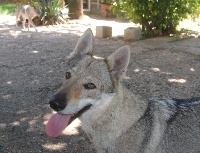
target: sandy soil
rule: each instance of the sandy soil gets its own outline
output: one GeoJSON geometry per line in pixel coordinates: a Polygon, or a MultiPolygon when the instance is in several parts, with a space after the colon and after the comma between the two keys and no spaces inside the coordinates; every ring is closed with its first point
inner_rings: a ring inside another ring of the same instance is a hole
{"type": "MultiPolygon", "coordinates": [[[[48,104],[49,99],[54,92],[58,89],[62,82],[62,79],[65,73],[65,58],[74,48],[80,36],[87,28],[91,28],[95,35],[95,25],[113,25],[114,36],[121,35],[124,28],[132,25],[111,19],[106,21],[98,18],[86,18],[82,20],[74,21],[66,25],[43,27],[37,27],[39,32],[35,32],[33,27],[30,32],[15,27],[15,16],[0,16],[0,152],[7,153],[27,153],[32,152],[36,153],[63,152],[72,152],[91,153],[95,152],[83,131],[81,129],[81,123],[77,120],[68,128],[63,133],[60,137],[53,139],[46,136],[45,131],[45,125],[52,112],[48,104]]],[[[196,97],[200,95],[200,39],[196,38],[177,40],[171,37],[164,37],[142,40],[134,42],[126,42],[120,37],[116,38],[105,39],[95,38],[95,42],[94,51],[96,55],[103,56],[107,56],[120,46],[127,44],[131,45],[131,61],[127,75],[123,82],[131,90],[136,93],[148,98],[154,96],[182,98],[196,97]]]]}

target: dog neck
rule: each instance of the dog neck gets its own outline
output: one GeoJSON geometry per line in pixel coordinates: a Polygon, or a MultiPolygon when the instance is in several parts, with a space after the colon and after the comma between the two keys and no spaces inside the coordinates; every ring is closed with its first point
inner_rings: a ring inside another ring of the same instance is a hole
{"type": "MultiPolygon", "coordinates": [[[[140,118],[144,113],[147,107],[147,101],[143,100],[140,96],[134,95],[120,83],[119,82],[118,87],[116,93],[114,93],[113,97],[103,104],[103,105],[93,109],[89,110],[80,118],[82,122],[82,126],[85,132],[90,134],[91,135],[98,135],[99,133],[99,137],[101,137],[101,133],[105,133],[109,131],[109,138],[110,142],[112,143],[116,138],[121,136],[123,132],[124,132],[140,118]]],[[[111,144],[104,144],[104,146],[107,145],[113,145],[111,144]]],[[[106,135],[102,137],[106,137],[108,137],[106,135]]],[[[102,138],[104,139],[108,139],[108,138],[102,138]]],[[[102,143],[104,142],[100,142],[98,143],[102,143]]]]}

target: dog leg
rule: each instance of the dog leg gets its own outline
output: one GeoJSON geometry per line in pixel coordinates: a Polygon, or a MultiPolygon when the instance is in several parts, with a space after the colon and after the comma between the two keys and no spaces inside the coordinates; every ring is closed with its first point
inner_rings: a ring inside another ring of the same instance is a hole
{"type": "Polygon", "coordinates": [[[36,27],[33,22],[31,18],[29,16],[29,27],[30,25],[30,24],[34,27],[36,31],[37,31],[36,27]]]}
{"type": "Polygon", "coordinates": [[[28,20],[28,32],[30,28],[30,17],[28,20]]]}
{"type": "Polygon", "coordinates": [[[23,27],[24,31],[25,29],[25,25],[26,19],[23,19],[22,23],[23,27]]]}
{"type": "Polygon", "coordinates": [[[18,14],[16,14],[16,26],[18,29],[18,14]]]}

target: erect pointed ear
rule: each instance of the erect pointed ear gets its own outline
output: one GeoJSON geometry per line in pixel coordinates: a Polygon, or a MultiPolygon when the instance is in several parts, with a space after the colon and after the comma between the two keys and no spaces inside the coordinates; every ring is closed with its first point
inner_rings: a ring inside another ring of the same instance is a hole
{"type": "Polygon", "coordinates": [[[108,67],[114,80],[119,81],[125,77],[127,68],[129,63],[130,57],[130,47],[128,46],[122,46],[109,56],[107,58],[108,67]]]}
{"type": "Polygon", "coordinates": [[[76,46],[75,47],[74,51],[70,54],[69,58],[72,57],[77,56],[81,57],[80,56],[84,55],[88,54],[86,55],[91,55],[92,57],[93,53],[94,37],[92,32],[90,28],[85,31],[85,32],[80,38],[76,46]]]}

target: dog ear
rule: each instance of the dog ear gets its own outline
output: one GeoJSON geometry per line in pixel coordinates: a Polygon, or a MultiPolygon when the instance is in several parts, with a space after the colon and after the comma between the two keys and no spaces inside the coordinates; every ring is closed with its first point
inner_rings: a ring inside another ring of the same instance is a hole
{"type": "Polygon", "coordinates": [[[81,57],[79,56],[86,55],[91,55],[92,57],[93,53],[94,39],[94,38],[93,34],[90,28],[85,31],[85,32],[80,38],[76,46],[75,47],[74,51],[70,54],[69,58],[76,56],[81,57]]]}
{"type": "Polygon", "coordinates": [[[106,62],[107,60],[109,70],[113,79],[117,81],[119,81],[125,77],[127,68],[129,63],[130,57],[130,47],[128,46],[122,46],[109,56],[107,57],[106,62]]]}

